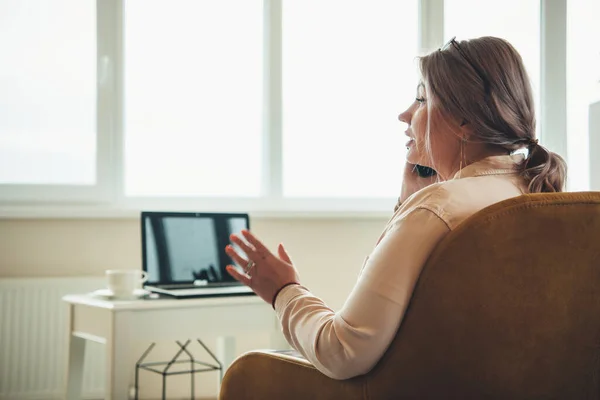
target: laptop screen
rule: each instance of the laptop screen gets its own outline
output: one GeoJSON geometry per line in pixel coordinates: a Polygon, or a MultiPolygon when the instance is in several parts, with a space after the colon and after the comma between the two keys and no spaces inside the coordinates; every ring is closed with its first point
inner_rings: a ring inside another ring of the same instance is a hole
{"type": "Polygon", "coordinates": [[[141,212],[143,270],[148,273],[148,284],[165,284],[192,283],[196,281],[204,281],[211,283],[236,282],[226,271],[225,266],[233,263],[231,259],[225,252],[226,245],[230,243],[229,236],[233,233],[238,233],[243,229],[249,229],[249,219],[247,214],[236,214],[152,212],[141,212]]]}

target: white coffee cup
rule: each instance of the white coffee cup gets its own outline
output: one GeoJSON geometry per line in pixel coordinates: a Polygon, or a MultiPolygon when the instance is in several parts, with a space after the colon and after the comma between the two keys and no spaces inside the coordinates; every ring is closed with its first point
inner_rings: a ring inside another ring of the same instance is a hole
{"type": "Polygon", "coordinates": [[[140,288],[143,283],[147,281],[148,277],[146,271],[136,270],[106,270],[107,286],[114,296],[118,297],[121,296],[130,296],[134,294],[135,290],[140,288]]]}

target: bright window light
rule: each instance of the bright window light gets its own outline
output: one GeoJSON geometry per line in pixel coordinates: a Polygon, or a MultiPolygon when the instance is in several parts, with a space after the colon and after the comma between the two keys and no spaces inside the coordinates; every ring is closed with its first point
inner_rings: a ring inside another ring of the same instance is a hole
{"type": "Polygon", "coordinates": [[[417,51],[418,17],[417,1],[377,0],[364,1],[332,0],[325,1],[315,0],[290,1],[283,1],[282,73],[283,107],[283,194],[288,197],[323,198],[329,197],[362,198],[398,197],[400,190],[406,138],[404,134],[405,127],[396,117],[413,101],[418,80],[416,57],[417,51]]]}
{"type": "Polygon", "coordinates": [[[260,195],[262,159],[263,0],[229,0],[207,1],[185,0],[130,0],[125,2],[125,100],[124,104],[125,164],[125,194],[129,196],[256,196],[260,195]]]}
{"type": "Polygon", "coordinates": [[[574,191],[589,190],[590,164],[588,135],[589,131],[589,105],[600,100],[600,24],[598,24],[598,15],[600,15],[600,3],[596,0],[568,0],[567,5],[567,115],[568,162],[569,166],[568,189],[574,191]]]}
{"type": "Polygon", "coordinates": [[[0,47],[2,54],[0,71],[0,184],[94,185],[96,181],[96,2],[92,0],[54,0],[50,2],[43,0],[1,0],[0,5],[0,47]]]}

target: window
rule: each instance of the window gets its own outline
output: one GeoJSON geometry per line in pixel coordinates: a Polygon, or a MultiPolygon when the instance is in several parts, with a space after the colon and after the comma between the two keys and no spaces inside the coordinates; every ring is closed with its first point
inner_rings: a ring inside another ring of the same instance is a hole
{"type": "Polygon", "coordinates": [[[0,162],[0,184],[25,185],[94,185],[96,180],[96,3],[91,0],[68,0],[38,1],[4,0],[0,3],[0,47],[3,51],[0,66],[0,162]]]}
{"type": "MultiPolygon", "coordinates": [[[[26,215],[31,200],[42,206],[57,201],[70,203],[68,216],[74,206],[95,215],[143,208],[221,210],[247,210],[253,212],[389,212],[401,190],[406,136],[397,116],[412,103],[418,81],[418,49],[435,47],[454,35],[461,40],[490,34],[508,39],[521,54],[532,80],[539,120],[541,18],[541,0],[512,0],[489,2],[474,0],[116,0],[112,1],[80,0],[27,1],[7,0],[0,2],[0,45],[3,50],[0,83],[0,213],[26,215]]],[[[571,189],[586,188],[590,161],[587,153],[588,105],[600,97],[600,62],[596,0],[569,0],[568,128],[571,189]]]]}
{"type": "Polygon", "coordinates": [[[469,39],[484,36],[495,36],[505,39],[511,43],[520,54],[527,70],[532,84],[539,132],[540,94],[540,0],[508,0],[495,2],[475,0],[444,0],[444,31],[447,39],[456,36],[458,40],[469,39]]]}
{"type": "Polygon", "coordinates": [[[417,1],[401,2],[394,0],[360,1],[334,0],[283,1],[282,32],[283,195],[290,197],[366,197],[370,198],[397,197],[400,191],[406,139],[403,126],[397,119],[398,114],[412,103],[418,80],[416,61],[418,26],[417,1]]]}
{"type": "Polygon", "coordinates": [[[569,190],[589,190],[590,168],[590,157],[588,136],[589,128],[589,105],[600,100],[600,26],[596,18],[600,13],[600,3],[595,0],[569,0],[567,13],[567,113],[569,176],[569,190]]]}
{"type": "Polygon", "coordinates": [[[125,2],[124,39],[125,56],[124,75],[125,195],[133,196],[258,196],[260,192],[262,160],[263,14],[263,0],[230,0],[208,1],[182,0],[130,0],[125,2]]]}

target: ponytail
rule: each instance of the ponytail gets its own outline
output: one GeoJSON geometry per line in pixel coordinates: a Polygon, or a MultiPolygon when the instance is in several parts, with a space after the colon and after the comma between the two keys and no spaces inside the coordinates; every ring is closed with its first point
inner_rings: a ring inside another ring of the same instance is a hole
{"type": "Polygon", "coordinates": [[[562,192],[565,188],[567,169],[566,163],[562,157],[540,145],[536,141],[529,144],[529,154],[527,158],[524,162],[524,169],[522,173],[523,177],[529,182],[528,189],[529,193],[558,192],[562,192]]]}

